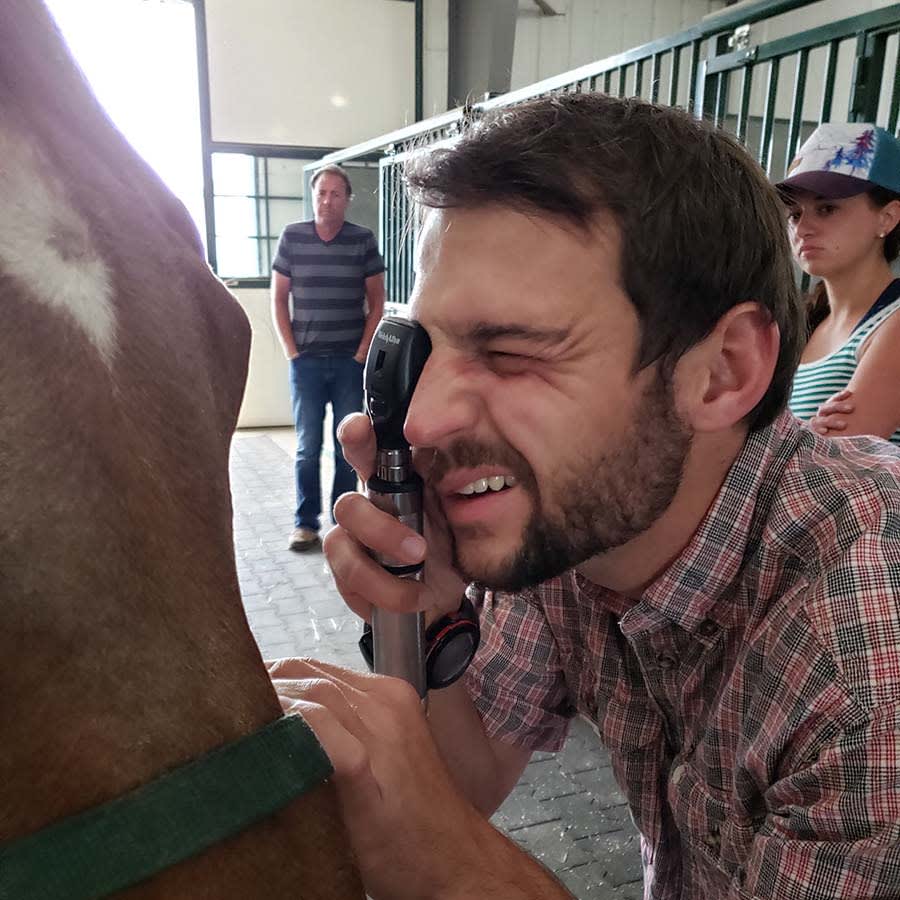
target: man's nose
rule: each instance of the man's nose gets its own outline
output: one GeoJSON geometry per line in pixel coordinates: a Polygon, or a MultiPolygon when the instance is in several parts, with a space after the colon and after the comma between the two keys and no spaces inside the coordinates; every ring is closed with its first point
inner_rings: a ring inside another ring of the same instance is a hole
{"type": "Polygon", "coordinates": [[[413,447],[437,447],[458,436],[472,433],[477,422],[479,401],[470,377],[466,372],[466,362],[458,357],[445,358],[433,353],[424,367],[409,407],[404,430],[406,438],[413,447]]]}

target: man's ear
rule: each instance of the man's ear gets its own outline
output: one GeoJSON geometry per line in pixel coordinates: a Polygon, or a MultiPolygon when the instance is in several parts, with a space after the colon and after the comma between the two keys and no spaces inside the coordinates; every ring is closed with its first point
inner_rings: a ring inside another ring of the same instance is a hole
{"type": "Polygon", "coordinates": [[[745,418],[761,400],[771,383],[780,347],[779,329],[767,311],[757,302],[745,302],[732,308],[720,319],[711,333],[679,360],[675,370],[675,384],[679,412],[697,432],[711,432],[730,428],[745,418]]]}

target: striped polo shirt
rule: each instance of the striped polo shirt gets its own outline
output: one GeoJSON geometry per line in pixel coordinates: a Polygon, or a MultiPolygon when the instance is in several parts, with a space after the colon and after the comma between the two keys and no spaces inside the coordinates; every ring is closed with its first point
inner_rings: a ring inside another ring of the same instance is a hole
{"type": "MultiPolygon", "coordinates": [[[[860,359],[860,351],[863,345],[891,315],[900,310],[900,279],[896,279],[886,290],[876,303],[881,308],[858,326],[843,345],[827,356],[806,364],[800,364],[795,375],[789,406],[794,415],[805,421],[815,415],[820,405],[836,393],[846,388],[853,377],[860,359]]],[[[893,443],[900,444],[900,429],[889,438],[893,443]]]]}
{"type": "Polygon", "coordinates": [[[365,325],[365,279],[385,270],[373,233],[368,229],[346,221],[332,241],[323,241],[317,234],[314,221],[290,223],[281,234],[272,269],[290,279],[293,302],[292,328],[298,351],[302,355],[317,356],[353,354],[357,351],[365,325]]]}

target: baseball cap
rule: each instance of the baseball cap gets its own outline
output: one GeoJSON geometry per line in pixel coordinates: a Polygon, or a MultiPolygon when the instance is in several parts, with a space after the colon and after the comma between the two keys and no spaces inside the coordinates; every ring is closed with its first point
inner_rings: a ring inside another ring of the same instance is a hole
{"type": "Polygon", "coordinates": [[[827,123],[819,126],[804,143],[789,168],[787,177],[775,186],[783,193],[789,193],[793,190],[804,190],[829,199],[840,199],[857,195],[877,185],[900,194],[900,141],[884,129],[869,123],[827,123]]]}

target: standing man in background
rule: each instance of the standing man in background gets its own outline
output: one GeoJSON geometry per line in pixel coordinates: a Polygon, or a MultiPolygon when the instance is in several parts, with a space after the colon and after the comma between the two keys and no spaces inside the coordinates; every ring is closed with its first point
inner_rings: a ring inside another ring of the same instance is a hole
{"type": "MultiPolygon", "coordinates": [[[[318,545],[321,508],[320,461],[326,403],[331,403],[334,429],[346,415],[362,410],[362,371],[371,338],[384,311],[384,266],[372,231],[344,220],[353,193],[349,177],[339,166],[331,165],[319,169],[312,178],[314,220],[289,224],[282,233],[272,266],[271,305],[273,322],[289,363],[294,420],[298,439],[295,467],[297,506],[289,548],[300,552],[318,545]],[[288,299],[293,297],[293,315],[288,299]]],[[[339,442],[334,438],[335,469],[330,506],[341,494],[356,489],[356,474],[344,459],[339,442]]]]}

